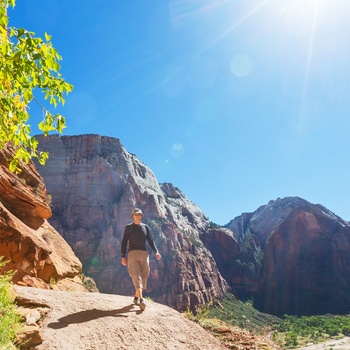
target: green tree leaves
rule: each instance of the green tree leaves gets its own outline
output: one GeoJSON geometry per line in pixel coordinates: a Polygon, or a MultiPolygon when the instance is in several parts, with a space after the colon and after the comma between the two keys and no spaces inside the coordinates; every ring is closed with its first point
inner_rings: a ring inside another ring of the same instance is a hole
{"type": "MultiPolygon", "coordinates": [[[[11,281],[13,274],[10,272],[0,275],[0,338],[0,349],[15,349],[14,342],[15,344],[15,337],[16,333],[22,325],[20,315],[16,313],[16,308],[14,302],[14,296],[10,289],[12,284],[11,281]]],[[[0,255],[0,270],[6,265],[6,261],[0,255]]]]}
{"type": "Polygon", "coordinates": [[[35,36],[35,34],[22,28],[8,28],[7,6],[15,6],[15,0],[6,0],[0,8],[0,137],[0,148],[11,142],[15,150],[15,155],[10,165],[11,171],[20,171],[20,161],[28,162],[34,156],[43,165],[48,157],[47,153],[37,151],[38,142],[30,135],[31,128],[28,122],[30,116],[28,110],[28,105],[33,99],[43,108],[43,120],[37,125],[46,137],[51,130],[62,133],[66,123],[65,118],[58,114],[52,114],[34,98],[34,91],[40,90],[44,95],[44,99],[56,108],[58,104],[65,105],[65,95],[72,91],[73,86],[65,81],[59,72],[61,67],[59,63],[62,59],[58,52],[52,45],[51,36],[45,33],[45,40],[35,36]]]}

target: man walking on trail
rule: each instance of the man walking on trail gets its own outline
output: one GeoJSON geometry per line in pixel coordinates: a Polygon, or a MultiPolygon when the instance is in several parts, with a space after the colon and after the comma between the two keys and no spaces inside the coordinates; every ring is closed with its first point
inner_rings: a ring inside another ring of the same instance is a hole
{"type": "Polygon", "coordinates": [[[123,265],[128,267],[128,271],[132,279],[135,289],[134,303],[140,305],[141,309],[146,308],[143,300],[142,291],[146,289],[148,276],[150,271],[149,262],[149,256],[146,247],[146,240],[153,251],[155,252],[157,260],[161,260],[161,256],[158,251],[151,234],[148,225],[141,223],[143,216],[141,209],[135,208],[132,212],[133,223],[126,226],[124,232],[121,246],[122,262],[123,265]],[[128,246],[128,260],[126,257],[126,252],[128,246]]]}

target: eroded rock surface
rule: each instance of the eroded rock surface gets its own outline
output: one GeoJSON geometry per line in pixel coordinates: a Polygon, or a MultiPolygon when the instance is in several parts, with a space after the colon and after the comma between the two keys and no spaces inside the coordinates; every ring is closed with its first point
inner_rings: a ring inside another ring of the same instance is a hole
{"type": "Polygon", "coordinates": [[[32,161],[27,165],[23,165],[23,171],[19,174],[15,174],[9,171],[9,160],[12,155],[11,148],[0,149],[0,256],[9,261],[1,272],[13,269],[14,273],[13,281],[18,284],[42,288],[49,288],[55,283],[55,288],[84,290],[81,279],[82,265],[69,246],[60,235],[47,221],[51,214],[51,210],[49,205],[45,186],[32,161]]]}
{"type": "MultiPolygon", "coordinates": [[[[132,298],[124,296],[95,293],[90,293],[44,290],[17,286],[16,291],[18,303],[26,307],[22,312],[31,325],[26,327],[26,339],[23,335],[19,338],[30,341],[36,350],[79,350],[98,349],[104,350],[115,349],[144,349],[161,350],[165,349],[190,350],[200,350],[204,349],[221,350],[228,349],[225,345],[197,324],[187,319],[177,311],[169,307],[149,301],[147,305],[146,311],[142,312],[138,307],[132,303],[132,298]],[[36,322],[35,314],[41,314],[45,312],[45,316],[36,322]]],[[[248,349],[256,349],[253,343],[248,349]]],[[[25,343],[23,349],[27,349],[25,343]]]]}

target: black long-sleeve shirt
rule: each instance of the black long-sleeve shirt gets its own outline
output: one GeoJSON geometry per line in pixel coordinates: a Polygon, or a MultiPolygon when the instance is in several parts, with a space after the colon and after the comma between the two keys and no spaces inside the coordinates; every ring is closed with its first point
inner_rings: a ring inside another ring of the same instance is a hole
{"type": "Polygon", "coordinates": [[[132,223],[125,227],[121,247],[121,251],[122,257],[126,257],[126,249],[128,245],[128,253],[132,250],[146,250],[146,239],[153,252],[157,253],[158,251],[152,236],[149,229],[148,225],[142,223],[139,225],[132,223]]]}

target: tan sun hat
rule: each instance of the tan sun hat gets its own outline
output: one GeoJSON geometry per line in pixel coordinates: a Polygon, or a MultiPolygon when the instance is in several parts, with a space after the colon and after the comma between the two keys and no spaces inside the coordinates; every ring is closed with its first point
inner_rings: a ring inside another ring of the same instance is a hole
{"type": "Polygon", "coordinates": [[[142,209],[136,208],[132,210],[131,218],[133,218],[133,215],[138,214],[142,214],[140,215],[144,216],[141,210],[142,209]]]}

